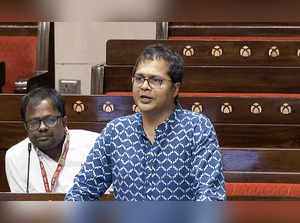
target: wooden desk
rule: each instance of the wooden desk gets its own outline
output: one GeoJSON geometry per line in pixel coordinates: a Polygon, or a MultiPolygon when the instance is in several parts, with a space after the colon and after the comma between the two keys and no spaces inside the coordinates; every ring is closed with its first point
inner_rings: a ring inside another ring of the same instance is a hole
{"type": "MultiPolygon", "coordinates": [[[[203,113],[209,117],[215,126],[219,141],[222,148],[223,162],[226,182],[233,183],[275,183],[300,184],[300,164],[298,158],[300,154],[300,117],[298,111],[300,111],[300,102],[299,98],[283,97],[255,97],[255,98],[231,96],[182,96],[179,100],[184,109],[194,109],[201,106],[203,113]],[[254,103],[260,103],[263,109],[261,113],[257,114],[252,113],[250,109],[254,103]],[[292,109],[291,114],[282,114],[279,109],[284,104],[288,104],[292,109]],[[232,105],[232,112],[228,113],[222,111],[222,105],[224,108],[226,103],[232,105]]],[[[66,106],[66,111],[68,118],[68,125],[70,129],[85,129],[100,132],[109,121],[115,118],[133,113],[133,101],[131,96],[70,96],[65,96],[66,106]]],[[[9,147],[26,137],[26,133],[24,129],[24,125],[19,116],[19,111],[21,95],[8,95],[2,94],[0,98],[0,104],[4,105],[0,112],[0,192],[9,191],[6,178],[4,164],[5,153],[9,147]]],[[[290,200],[284,197],[282,199],[277,197],[271,198],[267,197],[267,200],[290,200]]],[[[247,196],[237,200],[249,200],[249,196],[247,196]]],[[[15,196],[11,199],[23,200],[15,196]]],[[[36,195],[35,199],[42,199],[36,195]]],[[[7,196],[4,200],[9,200],[7,196]]],[[[44,200],[53,200],[47,198],[44,200]]],[[[256,197],[260,199],[263,197],[256,197]]]]}
{"type": "MultiPolygon", "coordinates": [[[[33,193],[29,194],[25,193],[16,193],[4,192],[0,192],[0,202],[3,201],[63,201],[66,194],[62,193],[33,193]]],[[[228,196],[227,199],[229,201],[300,201],[300,197],[286,196],[228,196]]],[[[100,201],[114,201],[114,195],[112,194],[106,194],[101,197],[100,201]]]]}
{"type": "MultiPolygon", "coordinates": [[[[0,202],[3,201],[64,201],[65,193],[16,193],[4,192],[0,192],[0,202]]],[[[106,194],[101,197],[100,201],[113,201],[114,199],[113,194],[106,194]]]]}

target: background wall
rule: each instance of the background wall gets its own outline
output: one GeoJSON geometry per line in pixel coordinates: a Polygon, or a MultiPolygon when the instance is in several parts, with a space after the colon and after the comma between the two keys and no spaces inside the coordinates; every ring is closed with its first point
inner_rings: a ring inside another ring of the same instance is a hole
{"type": "Polygon", "coordinates": [[[59,90],[58,84],[60,79],[72,79],[81,80],[81,94],[88,95],[90,93],[91,69],[92,65],[105,63],[106,47],[106,40],[111,39],[155,39],[156,33],[156,26],[155,22],[92,22],[88,23],[56,22],[55,25],[55,67],[56,71],[55,84],[57,90],[59,90]]]}

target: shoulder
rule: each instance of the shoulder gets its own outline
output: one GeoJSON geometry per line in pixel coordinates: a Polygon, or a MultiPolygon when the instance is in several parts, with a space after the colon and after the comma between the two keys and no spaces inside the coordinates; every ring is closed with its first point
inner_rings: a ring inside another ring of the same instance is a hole
{"type": "Polygon", "coordinates": [[[26,138],[13,146],[11,148],[7,150],[5,157],[6,161],[8,161],[14,159],[22,158],[23,159],[25,154],[26,154],[28,150],[27,151],[29,140],[30,139],[26,138]]]}
{"type": "Polygon", "coordinates": [[[70,138],[70,143],[71,147],[91,147],[95,142],[99,135],[99,133],[85,130],[79,129],[75,129],[73,130],[69,130],[70,138]]]}
{"type": "Polygon", "coordinates": [[[75,138],[79,138],[77,137],[82,138],[82,137],[89,138],[97,138],[99,135],[99,133],[91,131],[80,129],[73,129],[69,130],[70,137],[75,138]]]}
{"type": "Polygon", "coordinates": [[[180,112],[177,113],[177,119],[183,122],[189,123],[193,125],[206,125],[211,126],[212,124],[212,123],[208,117],[201,113],[193,112],[189,110],[183,109],[181,109],[180,112]]]}
{"type": "Polygon", "coordinates": [[[133,126],[140,123],[141,117],[141,113],[136,113],[134,114],[117,118],[111,121],[107,124],[107,127],[123,127],[125,128],[129,126],[133,126]]]}

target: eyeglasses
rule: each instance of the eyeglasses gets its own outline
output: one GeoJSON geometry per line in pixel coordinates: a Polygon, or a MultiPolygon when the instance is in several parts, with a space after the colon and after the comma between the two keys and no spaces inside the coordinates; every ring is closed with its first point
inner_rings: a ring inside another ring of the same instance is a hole
{"type": "Polygon", "coordinates": [[[26,122],[25,123],[27,129],[32,131],[40,128],[41,122],[43,122],[46,126],[50,128],[54,127],[57,123],[57,120],[63,116],[47,116],[41,119],[33,119],[26,122]]]}
{"type": "Polygon", "coordinates": [[[161,88],[163,81],[173,81],[170,79],[165,79],[157,76],[149,77],[151,78],[146,78],[142,76],[140,76],[134,75],[132,78],[132,83],[138,87],[144,86],[143,85],[146,80],[148,84],[151,88],[161,88]]]}

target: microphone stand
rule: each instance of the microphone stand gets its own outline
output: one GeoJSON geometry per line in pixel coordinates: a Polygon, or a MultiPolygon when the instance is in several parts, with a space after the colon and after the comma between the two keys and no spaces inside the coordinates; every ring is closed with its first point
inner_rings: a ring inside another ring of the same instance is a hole
{"type": "Polygon", "coordinates": [[[30,158],[31,148],[31,144],[29,141],[28,146],[28,165],[27,169],[28,167],[27,176],[27,182],[26,193],[29,193],[29,178],[30,164],[30,158]]]}

